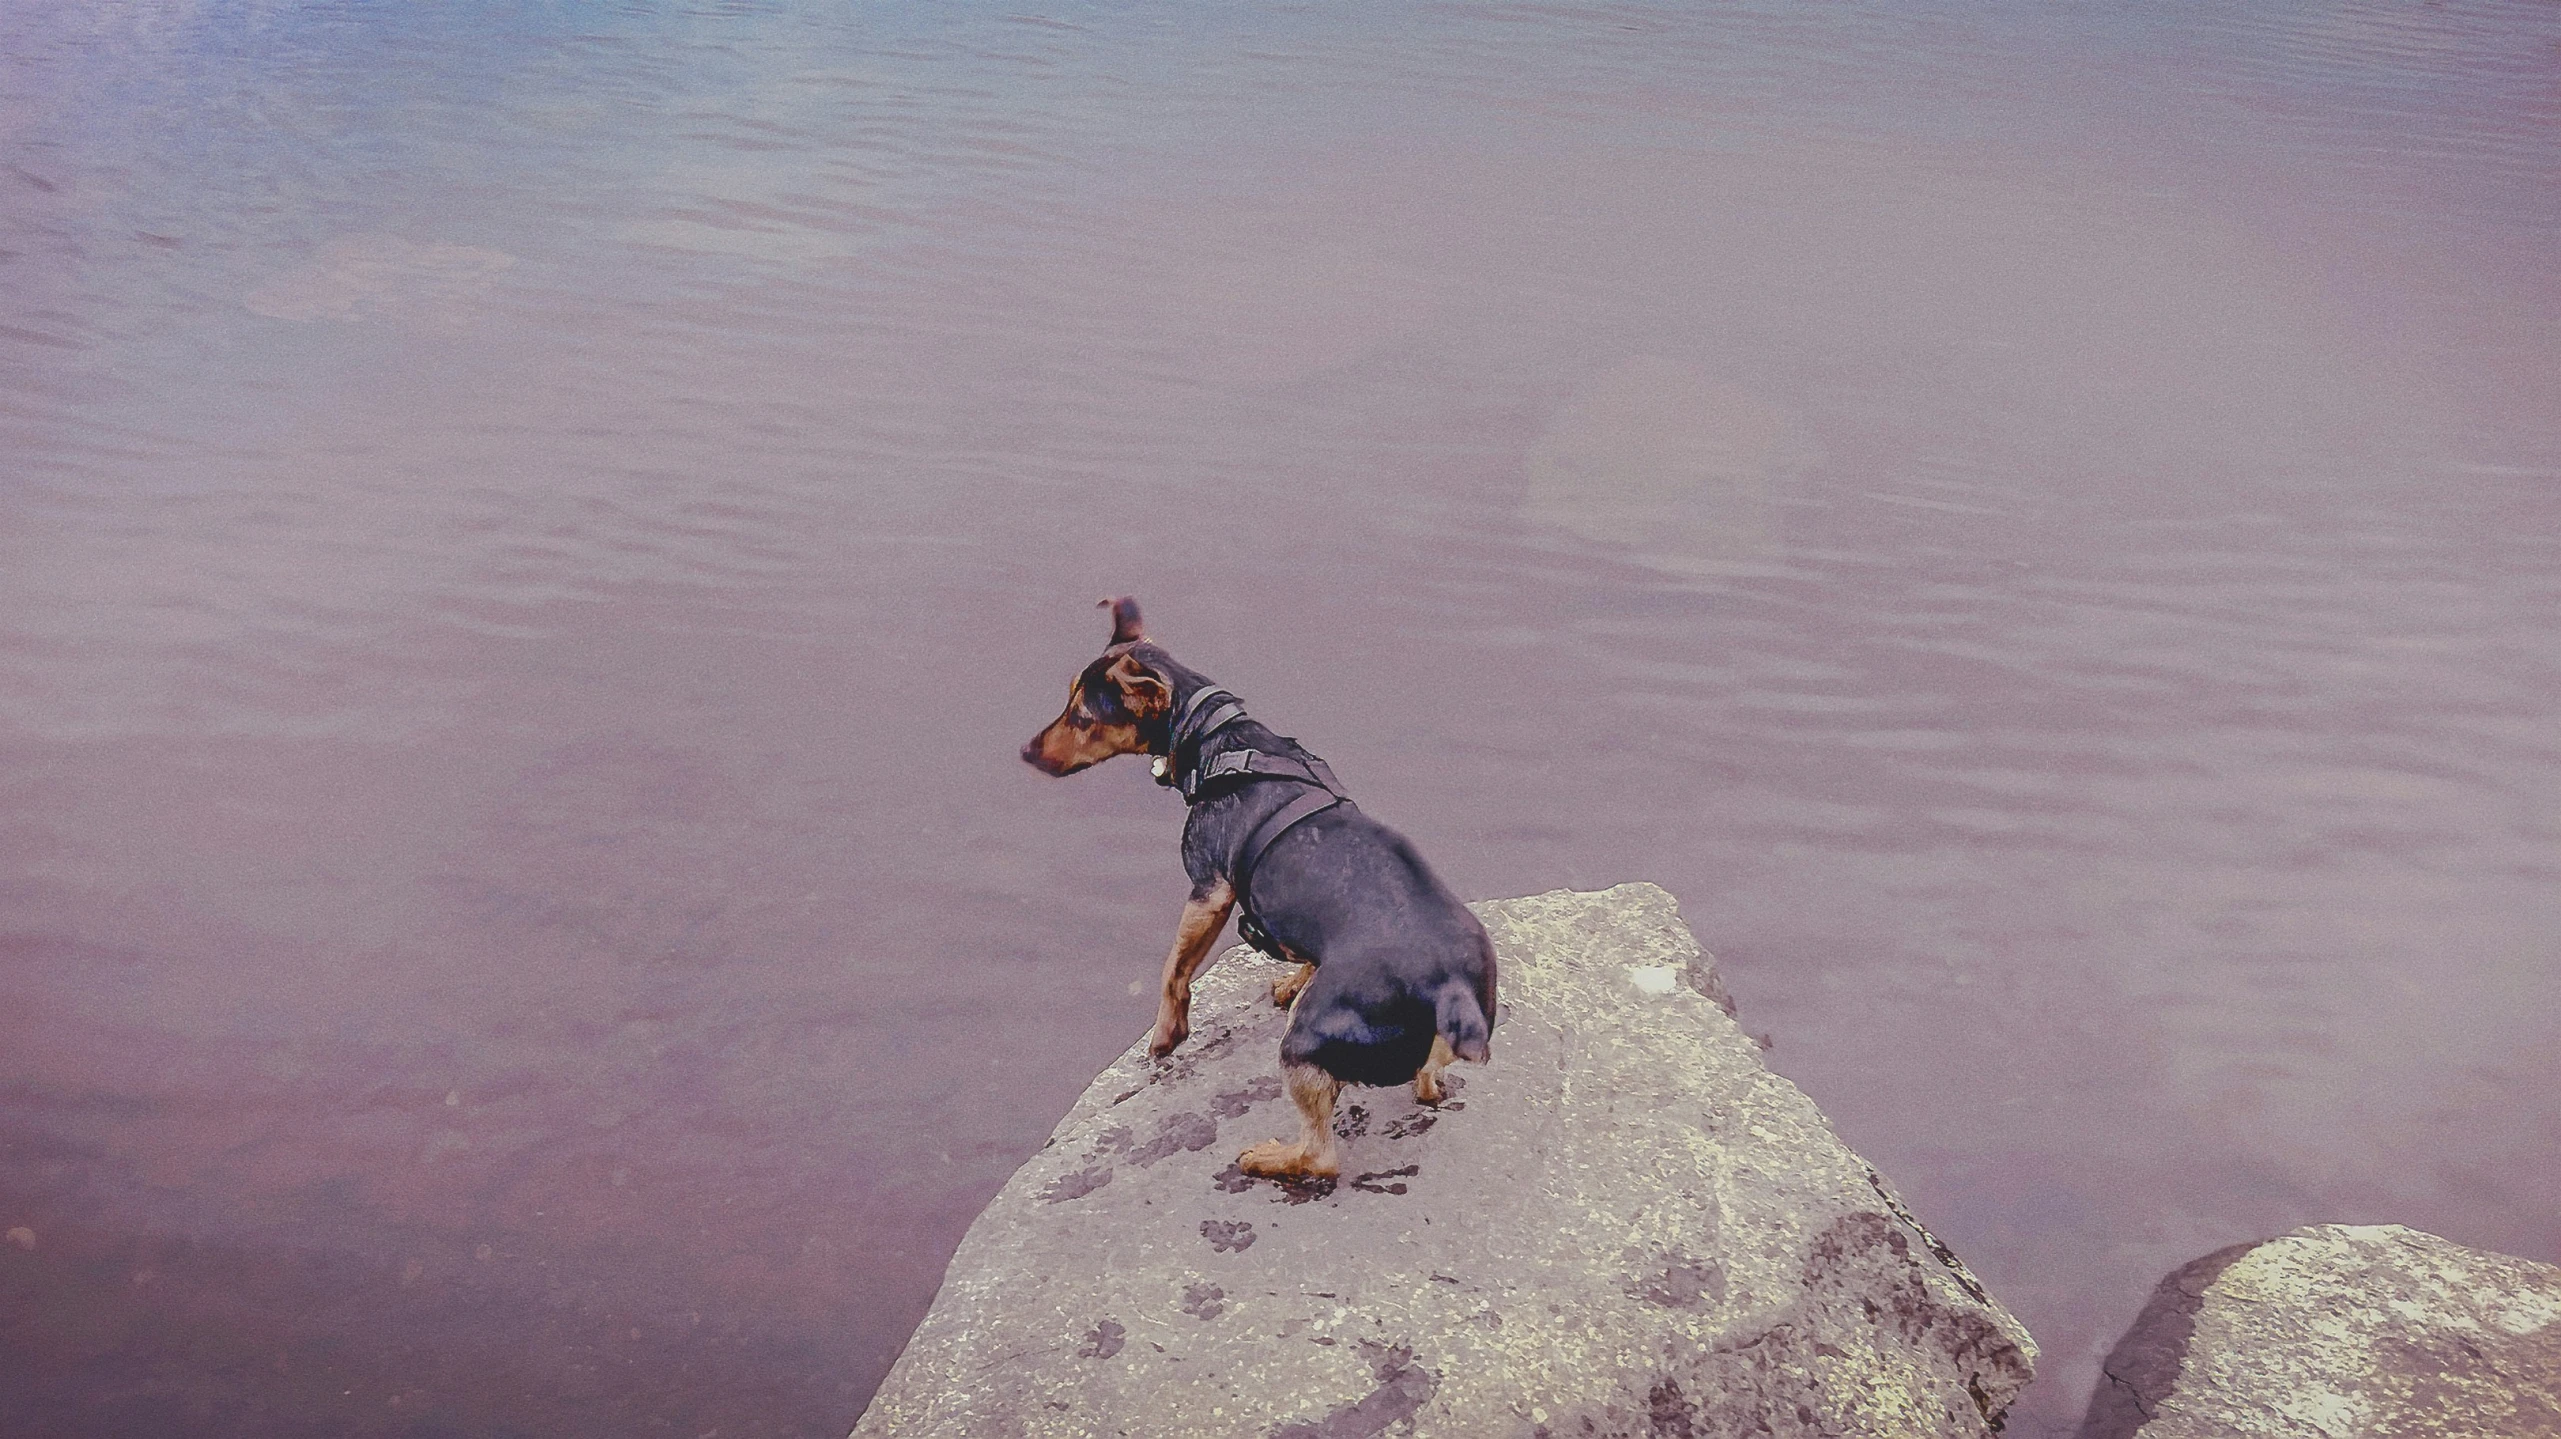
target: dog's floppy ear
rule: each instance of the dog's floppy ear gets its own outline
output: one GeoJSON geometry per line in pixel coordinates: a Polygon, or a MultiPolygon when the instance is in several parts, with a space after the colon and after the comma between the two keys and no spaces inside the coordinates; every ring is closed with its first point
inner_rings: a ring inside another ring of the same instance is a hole
{"type": "Polygon", "coordinates": [[[1131,596],[1105,597],[1097,605],[1111,609],[1113,620],[1113,630],[1110,643],[1117,645],[1137,641],[1143,638],[1139,606],[1131,596]]]}
{"type": "Polygon", "coordinates": [[[1167,681],[1148,670],[1132,655],[1124,654],[1105,671],[1104,677],[1118,689],[1124,706],[1141,719],[1158,719],[1170,712],[1172,692],[1167,681]]]}

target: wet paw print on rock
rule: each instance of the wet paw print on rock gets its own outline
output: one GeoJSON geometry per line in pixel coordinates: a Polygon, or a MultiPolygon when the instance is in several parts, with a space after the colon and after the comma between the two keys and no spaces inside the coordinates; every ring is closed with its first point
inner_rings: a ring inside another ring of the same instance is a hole
{"type": "Polygon", "coordinates": [[[1268,1181],[1277,1192],[1274,1198],[1283,1204],[1298,1205],[1329,1198],[1336,1192],[1337,1180],[1331,1176],[1310,1178],[1275,1179],[1268,1181]]]}
{"type": "Polygon", "coordinates": [[[1112,1320],[1105,1319],[1100,1321],[1089,1331],[1077,1353],[1078,1357],[1090,1359],[1105,1359],[1113,1357],[1124,1347],[1126,1331],[1124,1326],[1112,1320]]]}
{"type": "Polygon", "coordinates": [[[1359,1439],[1383,1433],[1413,1418],[1430,1400],[1438,1388],[1439,1374],[1414,1362],[1411,1346],[1390,1346],[1363,1339],[1359,1346],[1371,1366],[1376,1387],[1366,1396],[1337,1406],[1322,1419],[1279,1426],[1269,1431],[1270,1439],[1359,1439]]]}
{"type": "Polygon", "coordinates": [[[1098,1166],[1074,1173],[1057,1177],[1042,1191],[1040,1197],[1044,1202],[1053,1204],[1082,1198],[1107,1185],[1113,1176],[1113,1170],[1106,1166],[1098,1166]]]}
{"type": "Polygon", "coordinates": [[[1188,1080],[1194,1076],[1203,1063],[1216,1058],[1235,1045],[1245,1034],[1235,1027],[1228,1027],[1206,1037],[1195,1035],[1190,1045],[1172,1055],[1153,1059],[1155,1071],[1151,1078],[1157,1082],[1188,1080]]]}
{"type": "Polygon", "coordinates": [[[1201,1150],[1216,1142],[1217,1122],[1202,1114],[1186,1112],[1168,1116],[1161,1121],[1158,1135],[1128,1155],[1128,1161],[1142,1168],[1178,1152],[1201,1150]]]}
{"type": "Polygon", "coordinates": [[[1213,1098],[1209,1107],[1211,1115],[1220,1120],[1238,1117],[1245,1113],[1254,1105],[1280,1097],[1283,1087],[1277,1076],[1263,1076],[1242,1089],[1222,1093],[1213,1098]]]}
{"type": "Polygon", "coordinates": [[[1196,1284],[1185,1287],[1182,1307],[1183,1312],[1204,1321],[1214,1320],[1224,1311],[1224,1290],[1217,1285],[1196,1284]]]}
{"type": "Polygon", "coordinates": [[[1358,1138],[1367,1133],[1370,1120],[1370,1113],[1364,1106],[1353,1104],[1344,1107],[1335,1118],[1334,1131],[1337,1137],[1345,1140],[1358,1138]]]}
{"type": "Polygon", "coordinates": [[[1417,1137],[1428,1131],[1437,1121],[1439,1116],[1430,1112],[1417,1112],[1399,1117],[1385,1125],[1382,1132],[1386,1138],[1397,1139],[1417,1137]]]}
{"type": "Polygon", "coordinates": [[[1199,1226],[1201,1234],[1216,1252],[1240,1252],[1251,1247],[1258,1236],[1251,1222],[1233,1221],[1203,1220],[1199,1226]]]}
{"type": "Polygon", "coordinates": [[[1349,1181],[1353,1189],[1374,1193],[1400,1195],[1408,1193],[1408,1186],[1403,1182],[1383,1183],[1379,1182],[1419,1176],[1419,1165],[1408,1165],[1400,1168],[1360,1175],[1349,1181]]]}

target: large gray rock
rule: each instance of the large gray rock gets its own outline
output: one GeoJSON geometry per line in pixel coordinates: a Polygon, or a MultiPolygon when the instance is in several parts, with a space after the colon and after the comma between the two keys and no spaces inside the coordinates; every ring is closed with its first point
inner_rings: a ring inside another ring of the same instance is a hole
{"type": "Polygon", "coordinates": [[[1432,1112],[1401,1090],[1348,1090],[1338,1118],[1346,1165],[1339,1183],[1291,1187],[1240,1175],[1234,1154],[1296,1124],[1276,1077],[1281,1015],[1265,996],[1280,967],[1238,948],[1199,983],[1190,1042],[1165,1063],[1134,1047],[1108,1068],[966,1234],[934,1304],[855,1431],[856,1435],[1244,1435],[1328,1439],[1373,1435],[1984,1435],[2030,1377],[2034,1348],[2025,1330],[1842,1143],[1804,1094],[1766,1068],[1664,890],[1637,883],[1594,895],[1565,892],[1478,906],[1500,954],[1503,1009],[1489,1066],[1453,1066],[1450,1101],[1432,1112]]]}
{"type": "Polygon", "coordinates": [[[2235,1245],[2195,1261],[2165,1278],[2131,1329],[2108,1356],[2081,1431],[2081,1439],[2259,1439],[2506,1439],[2561,1436],[2561,1268],[2474,1250],[2400,1226],[2319,1225],[2258,1244],[2235,1245]]]}

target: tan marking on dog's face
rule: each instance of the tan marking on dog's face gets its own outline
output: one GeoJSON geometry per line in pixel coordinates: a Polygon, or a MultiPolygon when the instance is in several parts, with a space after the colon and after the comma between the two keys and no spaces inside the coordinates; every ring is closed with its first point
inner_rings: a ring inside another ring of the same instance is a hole
{"type": "Polygon", "coordinates": [[[1071,774],[1118,755],[1147,752],[1141,723],[1162,717],[1171,707],[1171,687],[1127,653],[1107,652],[1074,681],[1068,703],[1061,714],[1022,748],[1023,759],[1052,777],[1071,774]]]}
{"type": "Polygon", "coordinates": [[[1121,754],[1144,752],[1144,744],[1136,723],[1107,723],[1093,716],[1080,688],[1061,715],[1039,733],[1022,750],[1024,760],[1052,777],[1069,775],[1121,754]]]}

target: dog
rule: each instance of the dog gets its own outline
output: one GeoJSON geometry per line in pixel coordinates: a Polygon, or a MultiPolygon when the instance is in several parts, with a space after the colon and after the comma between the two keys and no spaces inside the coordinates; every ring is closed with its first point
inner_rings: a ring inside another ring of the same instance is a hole
{"type": "Polygon", "coordinates": [[[1189,808],[1180,851],[1191,885],[1164,968],[1150,1054],[1166,1057],[1187,1037],[1191,986],[1233,910],[1241,906],[1240,933],[1255,947],[1300,967],[1273,986],[1273,1000],[1291,1013],[1280,1051],[1284,1085],[1302,1120],[1302,1136],[1256,1144],[1237,1159],[1244,1173],[1286,1180],[1327,1179],[1340,1171],[1331,1113],[1343,1085],[1412,1085],[1418,1101],[1437,1106],[1445,1093],[1442,1072],[1453,1058],[1485,1063],[1496,1009],[1496,959],[1487,933],[1405,838],[1352,804],[1321,759],[1247,715],[1235,697],[1146,639],[1133,598],[1102,600],[1113,614],[1110,644],[1073,682],[1065,710],[1022,748],[1022,759],[1046,775],[1067,776],[1124,753],[1153,755],[1158,779],[1183,793],[1189,808]]]}

